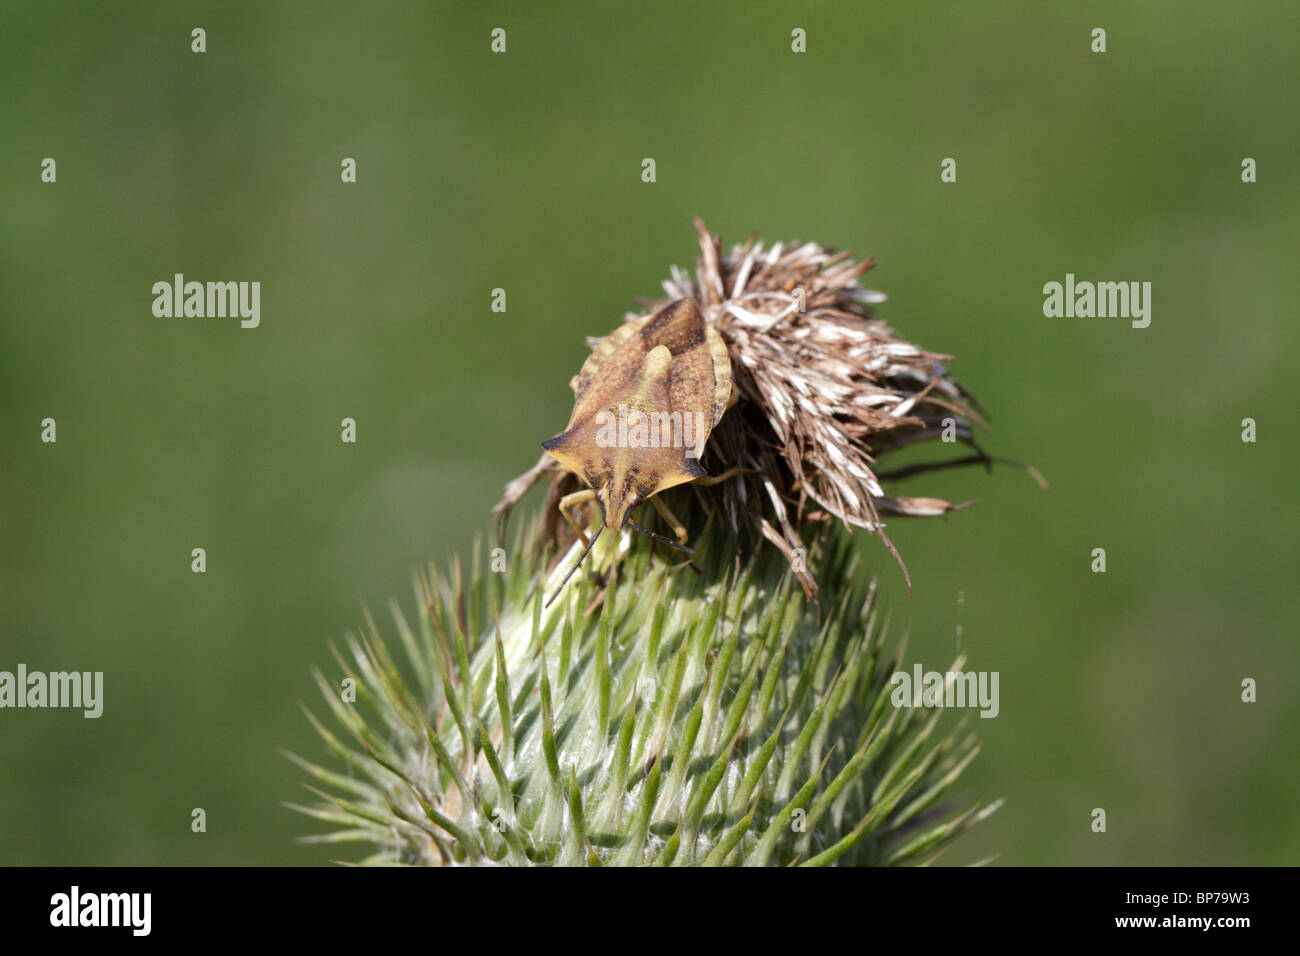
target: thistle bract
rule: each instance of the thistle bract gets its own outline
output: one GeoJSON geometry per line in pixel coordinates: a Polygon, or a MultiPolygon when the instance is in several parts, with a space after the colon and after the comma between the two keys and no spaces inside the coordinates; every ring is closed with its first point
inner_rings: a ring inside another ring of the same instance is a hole
{"type": "Polygon", "coordinates": [[[396,641],[382,639],[372,623],[339,653],[340,679],[317,678],[340,732],[312,719],[342,769],[294,758],[313,776],[320,803],[299,808],[336,829],[313,840],[370,844],[364,862],[433,865],[800,865],[922,863],[934,859],[951,839],[994,808],[954,802],[949,791],[978,748],[958,727],[941,732],[944,711],[893,707],[890,678],[901,662],[887,649],[873,590],[837,536],[821,536],[812,556],[823,584],[819,606],[808,602],[782,555],[771,549],[738,562],[729,538],[709,522],[697,537],[697,574],[654,551],[645,537],[610,536],[610,548],[544,612],[541,597],[576,556],[576,548],[545,562],[535,519],[487,571],[476,552],[473,573],[423,574],[417,583],[419,615],[413,623],[394,605],[396,641]]]}

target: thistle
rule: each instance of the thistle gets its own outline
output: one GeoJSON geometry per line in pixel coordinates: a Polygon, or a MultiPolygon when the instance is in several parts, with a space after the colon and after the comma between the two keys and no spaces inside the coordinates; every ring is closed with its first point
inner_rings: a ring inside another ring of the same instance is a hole
{"type": "Polygon", "coordinates": [[[947,357],[905,342],[870,311],[883,297],[859,285],[871,260],[856,264],[814,243],[766,248],[753,238],[722,256],[719,242],[697,221],[702,254],[694,278],[676,268],[663,288],[675,305],[646,328],[677,349],[627,327],[602,341],[572,384],[579,401],[569,428],[610,399],[590,383],[641,382],[636,394],[692,395],[717,425],[701,462],[717,487],[648,478],[642,494],[695,550],[687,566],[654,549],[657,542],[692,552],[663,535],[631,536],[604,508],[632,477],[591,479],[596,454],[579,428],[547,443],[553,453],[508,485],[495,513],[503,520],[539,478],[550,477],[546,503],[485,572],[479,548],[467,581],[456,563],[448,576],[432,568],[417,579],[418,618],[413,626],[394,604],[400,661],[369,619],[362,635],[348,637],[338,680],[316,677],[341,734],[310,717],[345,772],[294,757],[313,778],[319,804],[294,807],[337,829],[311,840],[370,844],[365,862],[436,865],[863,865],[931,862],[962,832],[996,808],[956,799],[952,789],[978,749],[960,723],[941,732],[944,711],[918,709],[893,686],[902,651],[887,648],[875,589],[834,524],[885,536],[881,514],[938,515],[961,506],[887,493],[881,482],[931,467],[993,461],[973,443],[979,406],[942,366],[947,357]],[[877,460],[900,447],[937,438],[945,430],[975,450],[965,458],[881,473],[877,460]],[[558,520],[561,504],[601,509],[596,518],[610,529],[588,565],[553,605],[542,602],[586,553],[580,519],[558,520]]]}
{"type": "Polygon", "coordinates": [[[887,650],[876,595],[840,538],[827,536],[814,555],[826,582],[818,617],[779,554],[770,548],[738,567],[726,537],[696,509],[698,576],[664,560],[642,536],[620,540],[618,587],[580,578],[545,612],[541,600],[575,550],[548,568],[536,545],[541,523],[533,519],[503,557],[506,573],[482,573],[479,551],[468,582],[455,564],[449,576],[431,571],[417,580],[418,619],[413,623],[394,605],[397,657],[371,622],[336,655],[342,680],[315,675],[341,734],[307,712],[343,771],[293,757],[315,780],[316,805],[294,807],[336,829],[311,841],[369,844],[364,863],[434,865],[799,865],[929,863],[958,835],[996,808],[954,799],[953,785],[978,751],[973,737],[958,725],[941,732],[944,711],[894,707],[889,677],[901,667],[898,650],[887,650]]]}

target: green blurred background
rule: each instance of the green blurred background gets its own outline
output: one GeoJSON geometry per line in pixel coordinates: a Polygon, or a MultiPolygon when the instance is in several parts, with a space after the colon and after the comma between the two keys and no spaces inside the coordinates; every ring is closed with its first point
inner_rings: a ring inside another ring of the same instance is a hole
{"type": "Polygon", "coordinates": [[[339,852],[294,842],[315,827],[280,804],[303,799],[302,774],[279,752],[324,753],[298,706],[320,702],[308,669],[330,663],[326,645],[396,597],[410,607],[412,567],[469,548],[502,488],[566,420],[585,335],[605,333],[675,265],[693,265],[695,214],[728,241],[811,239],[878,258],[867,284],[890,295],[880,314],[917,343],[957,356],[951,367],[991,411],[990,451],[1035,463],[1053,483],[1045,494],[1017,470],[943,472],[898,489],[981,503],[947,520],[890,524],[916,586],[911,597],[877,539],[861,536],[913,661],[943,670],[961,642],[973,668],[1001,673],[1001,716],[973,722],[984,743],[965,793],[1007,805],[948,855],[957,864],[995,854],[1005,864],[1293,864],[1300,858],[1296,611],[1295,401],[1297,268],[1296,3],[696,4],[257,3],[6,4],[0,18],[0,609],[0,668],[104,670],[106,712],[0,711],[0,864],[322,864],[339,852]],[[1135,331],[1124,320],[1044,319],[1041,287],[1069,272],[1082,279],[1152,281],[1153,324],[1135,331]],[[232,320],[153,318],[151,285],[178,272],[197,280],[260,280],[262,327],[244,331],[232,320]],[[489,53],[491,28],[508,30],[508,53],[489,53]],[[1259,703],[1240,703],[1242,678],[1259,680],[1259,703]],[[341,158],[357,158],[359,182],[340,183],[341,158]],[[1107,548],[1108,574],[1089,572],[1092,548],[1107,548]],[[342,418],[358,420],[358,444],[339,442],[342,418]],[[1090,30],[1108,30],[1108,53],[1090,53],[1090,30]],[[190,572],[191,548],[207,548],[207,574],[190,572]],[[1090,832],[1091,808],[1108,810],[1108,833],[1090,832]],[[957,159],[958,183],[940,183],[939,162],[957,159]],[[1244,156],[1258,160],[1258,184],[1240,182],[1244,156]],[[190,53],[192,27],[206,28],[208,52],[190,53]],[[44,417],[57,419],[58,444],[40,443],[44,417]],[[493,288],[508,290],[508,313],[489,311],[493,288]],[[1246,416],[1259,421],[1258,444],[1239,440],[1246,416]],[[57,184],[39,182],[45,156],[57,159],[57,184]],[[207,810],[207,833],[190,832],[191,808],[207,810]],[[807,30],[807,54],[790,52],[792,28],[807,30]],[[645,156],[657,160],[658,183],[640,181],[645,156]]]}

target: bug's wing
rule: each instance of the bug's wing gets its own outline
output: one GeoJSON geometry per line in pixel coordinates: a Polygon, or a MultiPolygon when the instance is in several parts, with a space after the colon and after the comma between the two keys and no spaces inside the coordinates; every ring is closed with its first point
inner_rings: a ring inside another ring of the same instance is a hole
{"type": "Polygon", "coordinates": [[[564,432],[542,443],[542,447],[564,467],[581,477],[592,487],[601,487],[610,481],[616,467],[619,449],[602,440],[600,413],[609,412],[616,414],[620,405],[627,405],[639,387],[644,387],[646,359],[649,348],[640,332],[655,316],[627,323],[605,337],[595,348],[572,383],[576,393],[574,407],[564,432]]]}
{"type": "Polygon", "coordinates": [[[600,342],[575,379],[575,403],[566,431],[542,444],[564,467],[584,478],[591,486],[631,483],[642,499],[662,490],[706,475],[697,460],[711,430],[725,410],[731,387],[731,372],[725,344],[689,298],[675,301],[650,317],[620,327],[600,342]],[[653,447],[616,447],[601,428],[621,410],[655,416],[667,414],[683,423],[682,434],[690,437],[690,447],[679,442],[653,447]]]}
{"type": "Polygon", "coordinates": [[[638,389],[646,375],[645,367],[647,355],[653,346],[638,332],[650,319],[625,325],[602,341],[596,351],[588,359],[578,377],[576,388],[575,402],[568,425],[569,429],[592,418],[602,410],[615,409],[621,403],[627,403],[629,395],[638,389]],[[619,340],[606,349],[607,343],[616,336],[619,340]]]}
{"type": "Polygon", "coordinates": [[[712,423],[715,427],[728,407],[733,386],[731,365],[727,345],[713,326],[705,323],[707,346],[713,366],[715,385],[712,423]]]}
{"type": "Polygon", "coordinates": [[[704,318],[692,300],[682,299],[669,305],[652,317],[641,334],[650,344],[667,346],[673,356],[670,395],[672,411],[699,417],[693,446],[701,455],[709,434],[725,412],[732,385],[731,366],[726,345],[718,332],[704,318]]]}
{"type": "Polygon", "coordinates": [[[618,353],[618,364],[639,363],[652,347],[662,344],[668,347],[674,359],[684,358],[697,370],[693,376],[693,385],[707,378],[697,350],[702,344],[707,353],[713,380],[712,425],[716,425],[726,409],[732,386],[732,375],[728,349],[720,334],[702,316],[692,300],[682,299],[671,303],[653,315],[620,326],[597,344],[571,383],[577,398],[574,411],[607,361],[618,353]],[[641,341],[635,344],[633,336],[639,336],[641,341]]]}
{"type": "Polygon", "coordinates": [[[571,383],[579,402],[583,393],[588,389],[606,360],[617,351],[631,337],[639,332],[655,316],[649,316],[642,319],[623,324],[598,342],[571,383]]]}
{"type": "Polygon", "coordinates": [[[609,334],[594,349],[574,381],[575,403],[569,426],[593,415],[636,387],[642,377],[646,357],[653,348],[663,345],[671,355],[674,379],[678,376],[677,367],[682,366],[682,382],[671,388],[672,407],[656,410],[707,410],[710,414],[710,428],[722,414],[715,406],[720,392],[723,411],[730,388],[730,365],[722,339],[705,321],[693,301],[681,298],[650,316],[625,324],[609,334]],[[725,369],[726,389],[720,391],[716,379],[719,356],[725,369]]]}

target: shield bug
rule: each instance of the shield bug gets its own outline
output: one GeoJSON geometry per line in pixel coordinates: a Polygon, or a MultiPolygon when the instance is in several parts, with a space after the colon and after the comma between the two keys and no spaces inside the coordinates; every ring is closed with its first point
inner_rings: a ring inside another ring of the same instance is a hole
{"type": "Polygon", "coordinates": [[[586,547],[549,601],[548,606],[584,559],[604,528],[619,531],[625,524],[688,555],[685,527],[657,496],[661,491],[689,482],[716,484],[741,471],[735,467],[710,478],[699,464],[709,434],[732,402],[732,374],[727,348],[718,332],[704,319],[694,302],[683,297],[650,316],[625,324],[600,341],[570,384],[575,393],[575,404],[565,431],[541,444],[544,450],[565,469],[574,473],[589,487],[561,498],[559,509],[586,547]],[[680,544],[646,529],[631,519],[632,510],[649,500],[676,534],[680,544]],[[602,519],[591,538],[569,512],[572,508],[595,501],[602,519]]]}

